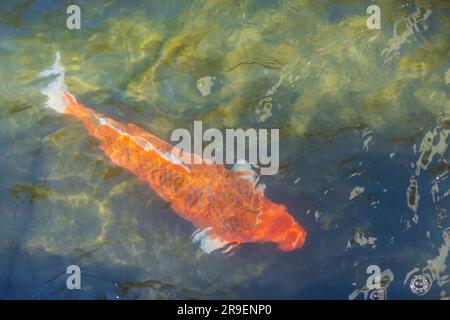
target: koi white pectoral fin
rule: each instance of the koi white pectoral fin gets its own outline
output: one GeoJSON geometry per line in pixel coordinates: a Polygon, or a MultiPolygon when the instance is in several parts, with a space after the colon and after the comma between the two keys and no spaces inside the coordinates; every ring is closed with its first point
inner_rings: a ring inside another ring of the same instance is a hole
{"type": "Polygon", "coordinates": [[[192,241],[195,243],[199,243],[200,245],[200,249],[206,253],[208,254],[227,245],[228,243],[224,241],[217,237],[213,238],[208,232],[212,228],[207,228],[207,229],[195,231],[192,236],[192,241]]]}
{"type": "Polygon", "coordinates": [[[48,98],[46,103],[46,107],[50,108],[60,113],[64,112],[67,106],[67,105],[64,99],[64,95],[67,91],[67,88],[64,82],[65,70],[60,61],[60,54],[59,50],[56,54],[56,58],[54,63],[52,67],[39,73],[38,77],[43,77],[56,76],[56,78],[45,87],[41,91],[42,94],[47,96],[48,98]]]}

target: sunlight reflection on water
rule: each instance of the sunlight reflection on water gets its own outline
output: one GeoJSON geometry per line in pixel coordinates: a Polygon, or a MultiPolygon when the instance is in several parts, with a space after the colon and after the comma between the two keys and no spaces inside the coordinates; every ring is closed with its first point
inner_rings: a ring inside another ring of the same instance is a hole
{"type": "Polygon", "coordinates": [[[0,298],[82,298],[332,298],[347,299],[351,293],[365,286],[367,265],[376,264],[396,275],[387,289],[389,298],[417,298],[403,281],[410,270],[429,275],[434,283],[425,298],[447,298],[449,287],[447,279],[449,186],[448,178],[449,90],[449,6],[437,1],[378,1],[383,14],[381,31],[366,29],[366,4],[350,1],[340,4],[308,0],[271,2],[149,1],[99,1],[82,4],[82,30],[65,30],[65,9],[59,1],[16,1],[0,3],[0,147],[0,298]],[[178,217],[149,188],[126,171],[112,165],[76,120],[65,118],[43,108],[45,98],[38,92],[46,83],[36,75],[50,65],[57,50],[61,51],[68,87],[84,104],[119,121],[136,123],[168,141],[173,128],[190,128],[194,120],[202,120],[207,126],[219,128],[281,128],[280,173],[264,178],[269,199],[285,204],[310,234],[303,249],[290,253],[278,252],[274,246],[250,244],[239,247],[231,257],[216,252],[206,255],[191,240],[194,226],[178,217]],[[78,264],[85,273],[83,290],[75,293],[64,290],[66,276],[64,272],[68,264],[78,264]],[[356,187],[365,191],[351,197],[356,187]]]}

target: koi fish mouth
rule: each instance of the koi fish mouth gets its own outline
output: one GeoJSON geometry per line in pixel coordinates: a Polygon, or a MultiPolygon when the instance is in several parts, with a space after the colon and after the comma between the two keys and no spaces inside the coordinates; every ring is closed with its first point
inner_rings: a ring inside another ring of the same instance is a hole
{"type": "Polygon", "coordinates": [[[285,233],[284,239],[278,242],[278,248],[281,250],[286,251],[290,251],[303,247],[304,243],[305,243],[307,232],[297,225],[295,226],[294,226],[285,233]]]}
{"type": "Polygon", "coordinates": [[[260,227],[254,236],[254,240],[258,242],[269,242],[276,243],[279,249],[285,251],[291,251],[300,248],[304,245],[306,239],[307,233],[294,219],[283,205],[278,205],[267,200],[263,207],[263,210],[261,214],[261,222],[260,227]]]}

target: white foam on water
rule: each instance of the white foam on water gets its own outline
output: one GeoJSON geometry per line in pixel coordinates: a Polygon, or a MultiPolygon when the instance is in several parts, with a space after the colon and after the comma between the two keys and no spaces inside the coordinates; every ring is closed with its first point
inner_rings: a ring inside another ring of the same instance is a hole
{"type": "MultiPolygon", "coordinates": [[[[420,155],[416,162],[416,176],[420,175],[420,170],[427,170],[429,165],[437,155],[443,158],[446,151],[448,147],[447,139],[450,134],[450,129],[441,128],[439,125],[433,129],[427,132],[423,138],[421,142],[419,147],[420,155]]],[[[442,123],[450,119],[450,116],[444,117],[442,119],[442,123]]]]}
{"type": "Polygon", "coordinates": [[[418,183],[415,177],[411,176],[409,185],[406,194],[408,207],[413,211],[416,216],[417,214],[420,197],[418,183]]]}
{"type": "Polygon", "coordinates": [[[446,262],[450,249],[450,230],[444,230],[442,235],[443,239],[443,242],[441,246],[438,250],[438,255],[434,258],[427,261],[427,266],[422,270],[425,272],[430,272],[432,278],[438,285],[440,287],[449,282],[449,277],[446,273],[446,269],[447,267],[446,262]]]}
{"type": "Polygon", "coordinates": [[[450,281],[449,277],[447,273],[447,267],[446,262],[448,258],[450,250],[450,230],[448,229],[443,231],[442,235],[443,239],[443,243],[438,250],[438,254],[433,258],[427,261],[427,265],[423,268],[415,267],[407,273],[405,277],[404,284],[415,274],[420,273],[428,278],[429,278],[430,282],[435,282],[441,289],[441,299],[449,299],[447,291],[443,289],[444,285],[448,284],[450,281]]]}
{"type": "Polygon", "coordinates": [[[394,22],[394,28],[392,37],[388,43],[388,47],[381,51],[381,56],[385,57],[385,63],[389,62],[400,54],[401,47],[410,41],[411,37],[416,33],[420,33],[420,25],[424,30],[427,28],[427,24],[425,22],[430,16],[432,12],[430,9],[417,7],[415,12],[410,15],[406,17],[401,17],[394,22]]]}
{"type": "Polygon", "coordinates": [[[197,87],[200,92],[202,96],[207,96],[211,93],[211,89],[214,83],[215,77],[207,76],[206,77],[200,78],[197,82],[197,87]]]}
{"type": "Polygon", "coordinates": [[[356,186],[351,192],[349,198],[349,200],[351,200],[360,195],[365,191],[365,188],[364,187],[356,186]]]}
{"type": "Polygon", "coordinates": [[[378,237],[373,236],[367,233],[362,230],[355,230],[354,233],[353,239],[348,240],[346,248],[346,250],[350,249],[354,245],[359,245],[360,247],[369,246],[373,248],[375,248],[375,242],[377,241],[378,237]]]}
{"type": "Polygon", "coordinates": [[[369,151],[369,146],[373,139],[373,137],[371,136],[369,136],[364,140],[363,145],[363,150],[367,152],[369,151]]]}

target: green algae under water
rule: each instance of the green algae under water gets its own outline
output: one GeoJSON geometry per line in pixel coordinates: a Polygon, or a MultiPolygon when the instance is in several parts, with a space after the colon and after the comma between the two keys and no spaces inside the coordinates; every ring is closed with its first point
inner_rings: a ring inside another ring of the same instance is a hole
{"type": "Polygon", "coordinates": [[[448,135],[450,131],[450,6],[444,1],[377,1],[382,13],[382,30],[368,30],[366,9],[373,1],[97,1],[81,2],[81,30],[66,29],[67,1],[1,1],[0,6],[0,298],[174,299],[178,298],[348,298],[367,281],[366,267],[374,263],[396,275],[392,281],[385,281],[389,298],[418,298],[403,281],[410,272],[428,275],[434,284],[424,298],[448,298],[449,206],[450,197],[448,135]],[[125,170],[115,167],[101,152],[96,141],[88,136],[80,123],[44,108],[45,98],[39,91],[48,81],[36,76],[53,63],[56,52],[60,50],[70,91],[86,105],[120,121],[136,123],[168,141],[174,128],[191,128],[194,120],[202,120],[205,126],[217,128],[280,128],[280,173],[263,178],[269,199],[285,204],[310,234],[303,249],[290,253],[280,252],[272,245],[249,244],[241,246],[230,256],[217,251],[207,255],[190,239],[195,227],[178,217],[155,193],[125,170]],[[75,292],[65,290],[65,268],[72,263],[81,266],[83,289],[75,292]],[[213,79],[210,92],[203,94],[204,79],[213,79]]]}

